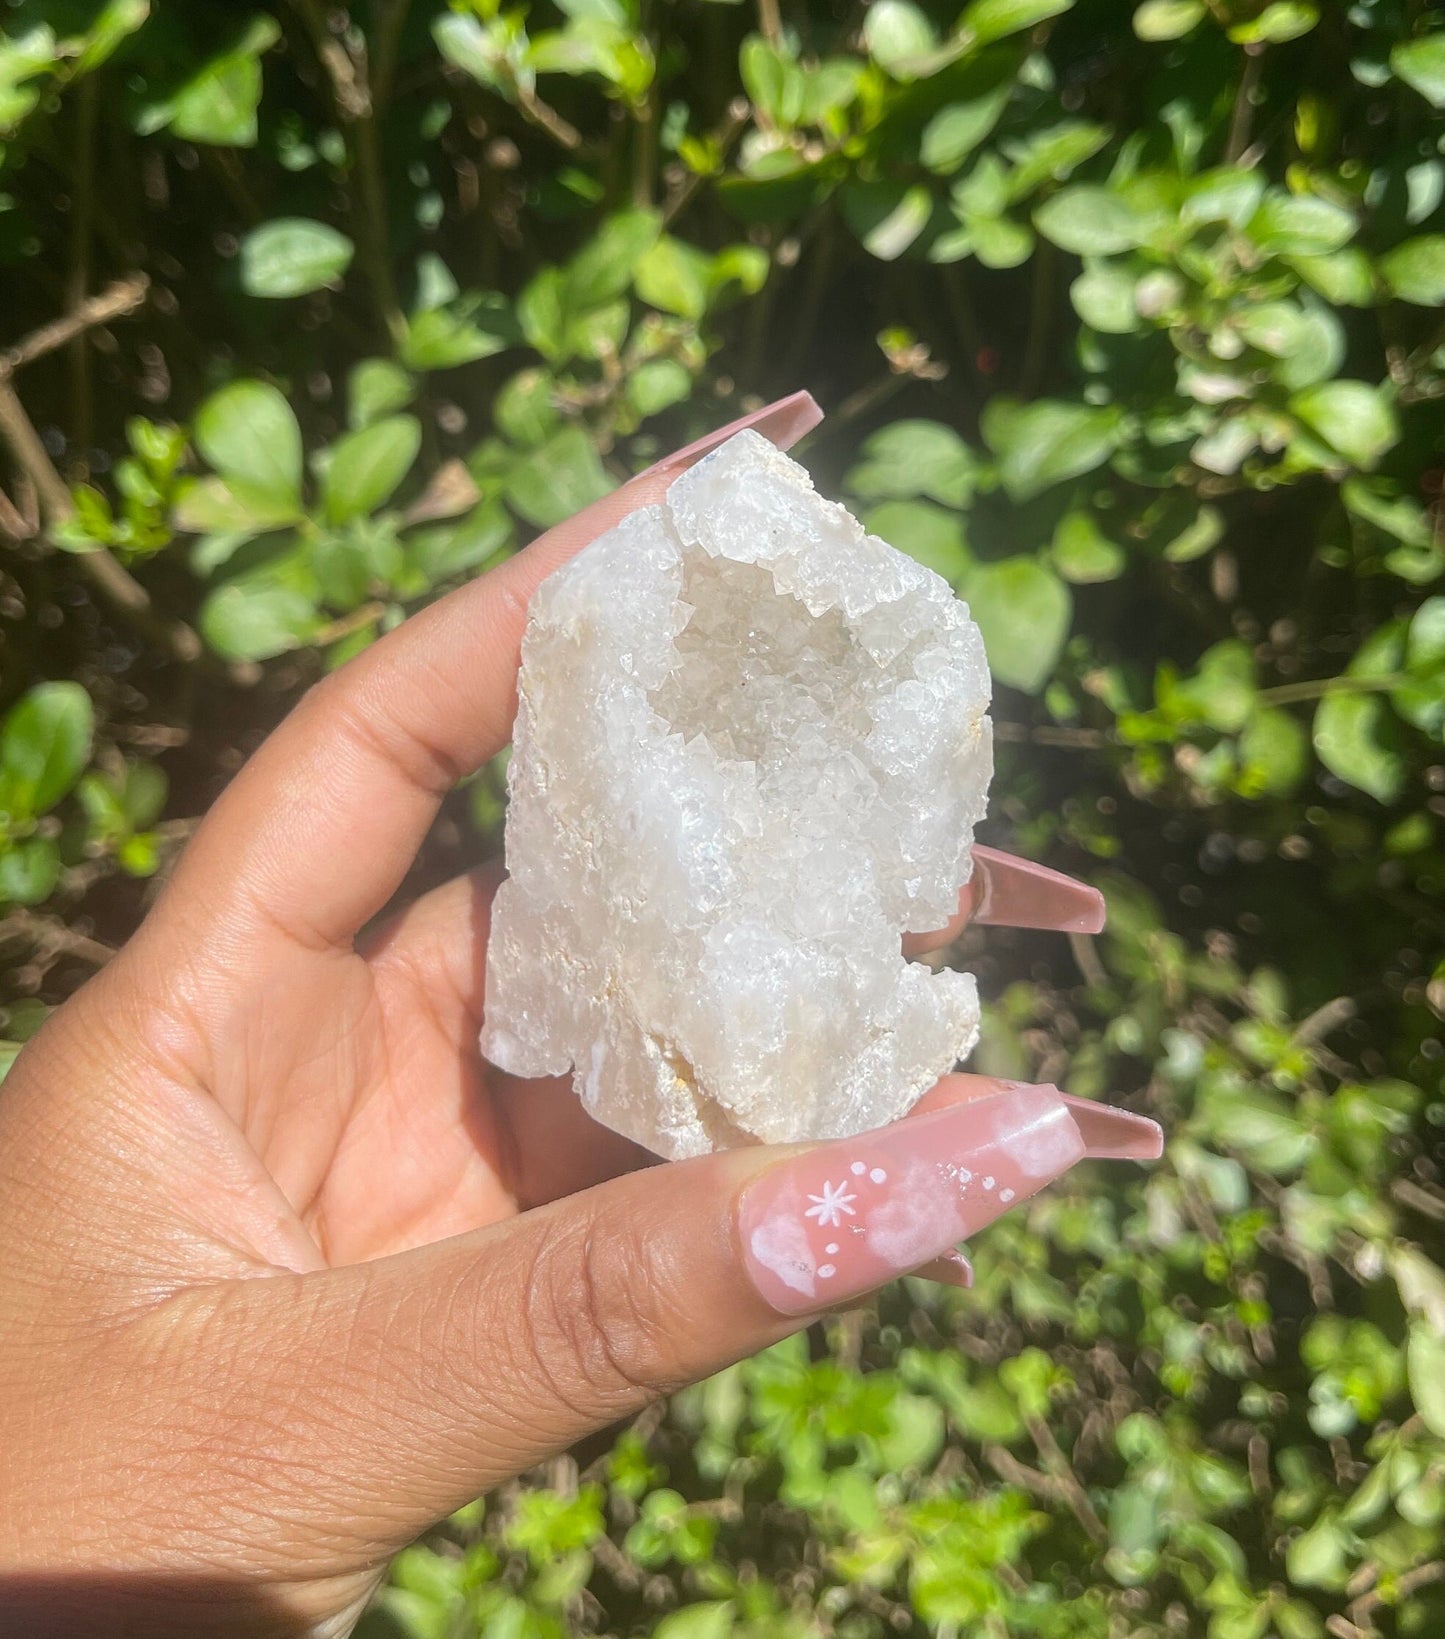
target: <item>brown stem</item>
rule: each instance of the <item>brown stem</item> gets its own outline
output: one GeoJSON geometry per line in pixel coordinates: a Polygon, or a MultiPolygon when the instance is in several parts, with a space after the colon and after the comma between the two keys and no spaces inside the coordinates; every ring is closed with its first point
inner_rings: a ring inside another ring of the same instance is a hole
{"type": "Polygon", "coordinates": [[[377,16],[374,47],[371,54],[371,84],[374,103],[379,110],[385,108],[391,99],[395,84],[399,46],[410,6],[410,0],[377,0],[377,16]]]}
{"type": "MultiPolygon", "coordinates": [[[[203,648],[195,632],[183,622],[155,613],[149,593],[102,547],[76,556],[77,567],[128,622],[184,663],[200,657],[203,648]]],[[[0,438],[7,442],[21,467],[35,484],[45,516],[53,524],[63,522],[73,514],[70,492],[7,377],[0,377],[0,438]]]]}
{"type": "Polygon", "coordinates": [[[1283,685],[1260,691],[1256,697],[1260,704],[1281,705],[1315,700],[1335,693],[1365,693],[1390,692],[1403,686],[1408,680],[1404,674],[1394,673],[1371,677],[1343,675],[1283,685]]]}
{"type": "MultiPolygon", "coordinates": [[[[82,82],[78,94],[76,143],[75,190],[71,229],[71,249],[65,305],[70,312],[83,306],[90,285],[93,247],[96,148],[99,108],[99,82],[93,75],[82,82]]],[[[70,353],[71,398],[71,475],[77,482],[89,478],[89,456],[94,426],[90,350],[79,334],[72,341],[70,353]]]]}
{"type": "Polygon", "coordinates": [[[517,91],[517,104],[526,117],[550,135],[563,147],[570,151],[580,148],[583,140],[579,131],[532,90],[519,87],[517,91]]]}
{"type": "Polygon", "coordinates": [[[76,932],[57,919],[21,909],[13,909],[0,922],[0,935],[17,934],[42,950],[75,955],[98,967],[106,965],[117,953],[113,947],[76,932]]]}
{"type": "Polygon", "coordinates": [[[757,5],[759,29],[764,38],[771,44],[778,45],[782,37],[782,30],[779,0],[759,0],[757,5]]]}
{"type": "Polygon", "coordinates": [[[378,313],[393,344],[400,344],[406,329],[392,272],[387,221],[387,201],[377,102],[369,77],[364,45],[354,53],[332,33],[319,0],[295,0],[317,57],[327,78],[337,116],[347,135],[348,147],[357,182],[356,205],[358,248],[378,313]]]}
{"type": "Polygon", "coordinates": [[[6,379],[22,367],[61,348],[88,330],[134,312],[145,303],[150,287],[150,279],[145,273],[137,272],[115,282],[103,292],[82,302],[60,318],[36,330],[0,355],[0,379],[6,379]]]}
{"type": "Polygon", "coordinates": [[[1053,295],[1056,255],[1051,244],[1041,240],[1034,258],[1025,356],[1019,378],[1019,395],[1025,399],[1032,398],[1037,392],[1042,380],[1047,361],[1054,304],[1053,295]]]}
{"type": "Polygon", "coordinates": [[[1224,159],[1226,165],[1238,164],[1248,146],[1254,113],[1254,96],[1259,84],[1262,71],[1264,48],[1262,44],[1245,45],[1245,64],[1236,93],[1226,145],[1224,159]]]}

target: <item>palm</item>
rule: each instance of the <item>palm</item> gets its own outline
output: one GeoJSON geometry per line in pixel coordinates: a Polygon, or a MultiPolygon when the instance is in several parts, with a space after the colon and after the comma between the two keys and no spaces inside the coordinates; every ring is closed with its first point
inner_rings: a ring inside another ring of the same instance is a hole
{"type": "MultiPolygon", "coordinates": [[[[477,1047],[480,988],[455,982],[453,955],[478,972],[485,945],[485,920],[475,917],[471,928],[434,942],[431,927],[416,932],[405,918],[393,937],[368,957],[346,949],[313,951],[277,933],[271,948],[254,951],[255,970],[266,977],[259,996],[228,988],[189,1030],[182,1061],[197,1071],[182,1091],[204,1107],[218,1105],[232,1120],[207,1125],[202,1146],[222,1145],[247,1182],[231,1201],[235,1245],[295,1267],[350,1263],[421,1245],[497,1221],[548,1188],[535,1181],[536,1159],[520,1152],[510,1104],[524,1098],[541,1118],[556,1114],[562,1139],[585,1126],[579,1112],[563,1117],[564,1084],[529,1086],[524,1092],[482,1062],[477,1047]],[[262,1220],[279,1238],[258,1239],[255,1226],[262,1220]]],[[[595,1178],[599,1162],[627,1165],[627,1146],[594,1128],[586,1170],[595,1178]]],[[[457,883],[415,908],[420,922],[468,890],[457,883]]],[[[212,1173],[214,1159],[175,1154],[174,1162],[199,1183],[212,1173]]],[[[554,1149],[547,1159],[550,1170],[567,1169],[569,1156],[554,1149]]]]}

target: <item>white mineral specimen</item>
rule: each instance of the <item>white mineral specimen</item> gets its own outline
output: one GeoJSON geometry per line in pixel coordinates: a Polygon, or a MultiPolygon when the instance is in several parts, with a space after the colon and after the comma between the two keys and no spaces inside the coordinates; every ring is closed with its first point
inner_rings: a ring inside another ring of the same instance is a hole
{"type": "Polygon", "coordinates": [[[574,1072],[580,1098],[597,1120],[674,1159],[738,1144],[849,1135],[895,1118],[975,1044],[979,1021],[974,977],[904,960],[899,935],[943,926],[971,872],[972,827],[983,815],[992,762],[988,670],[978,630],[942,578],[865,532],[842,507],[818,498],[804,469],[745,430],[674,482],[664,504],[635,513],[549,577],[534,595],[524,642],[506,834],[508,878],[495,898],[487,962],[484,1052],[495,1065],[524,1077],[574,1072]]]}

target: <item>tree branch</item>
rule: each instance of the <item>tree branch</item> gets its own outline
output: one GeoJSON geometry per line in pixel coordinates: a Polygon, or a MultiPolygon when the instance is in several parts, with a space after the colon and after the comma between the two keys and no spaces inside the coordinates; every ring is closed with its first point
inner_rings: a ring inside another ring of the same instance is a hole
{"type": "Polygon", "coordinates": [[[0,355],[0,380],[7,379],[22,367],[61,348],[86,331],[132,313],[145,303],[150,287],[150,277],[141,271],[114,282],[104,291],[82,302],[62,317],[36,330],[0,355]]]}

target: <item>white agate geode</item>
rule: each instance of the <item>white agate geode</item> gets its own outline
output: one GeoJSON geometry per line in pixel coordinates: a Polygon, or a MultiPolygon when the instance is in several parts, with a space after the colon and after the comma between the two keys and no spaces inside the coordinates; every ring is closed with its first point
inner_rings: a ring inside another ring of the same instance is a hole
{"type": "Polygon", "coordinates": [[[978,629],[942,578],[866,532],[843,508],[817,497],[806,472],[756,433],[744,430],[677,479],[662,504],[636,512],[546,579],[534,595],[523,645],[506,836],[508,871],[492,911],[482,1051],[498,1067],[526,1077],[574,1072],[581,1101],[600,1122],[674,1159],[752,1141],[781,1142],[850,1135],[896,1118],[975,1044],[979,1015],[974,977],[904,960],[899,935],[943,926],[971,872],[972,827],[983,816],[992,764],[988,669],[978,629]]]}

